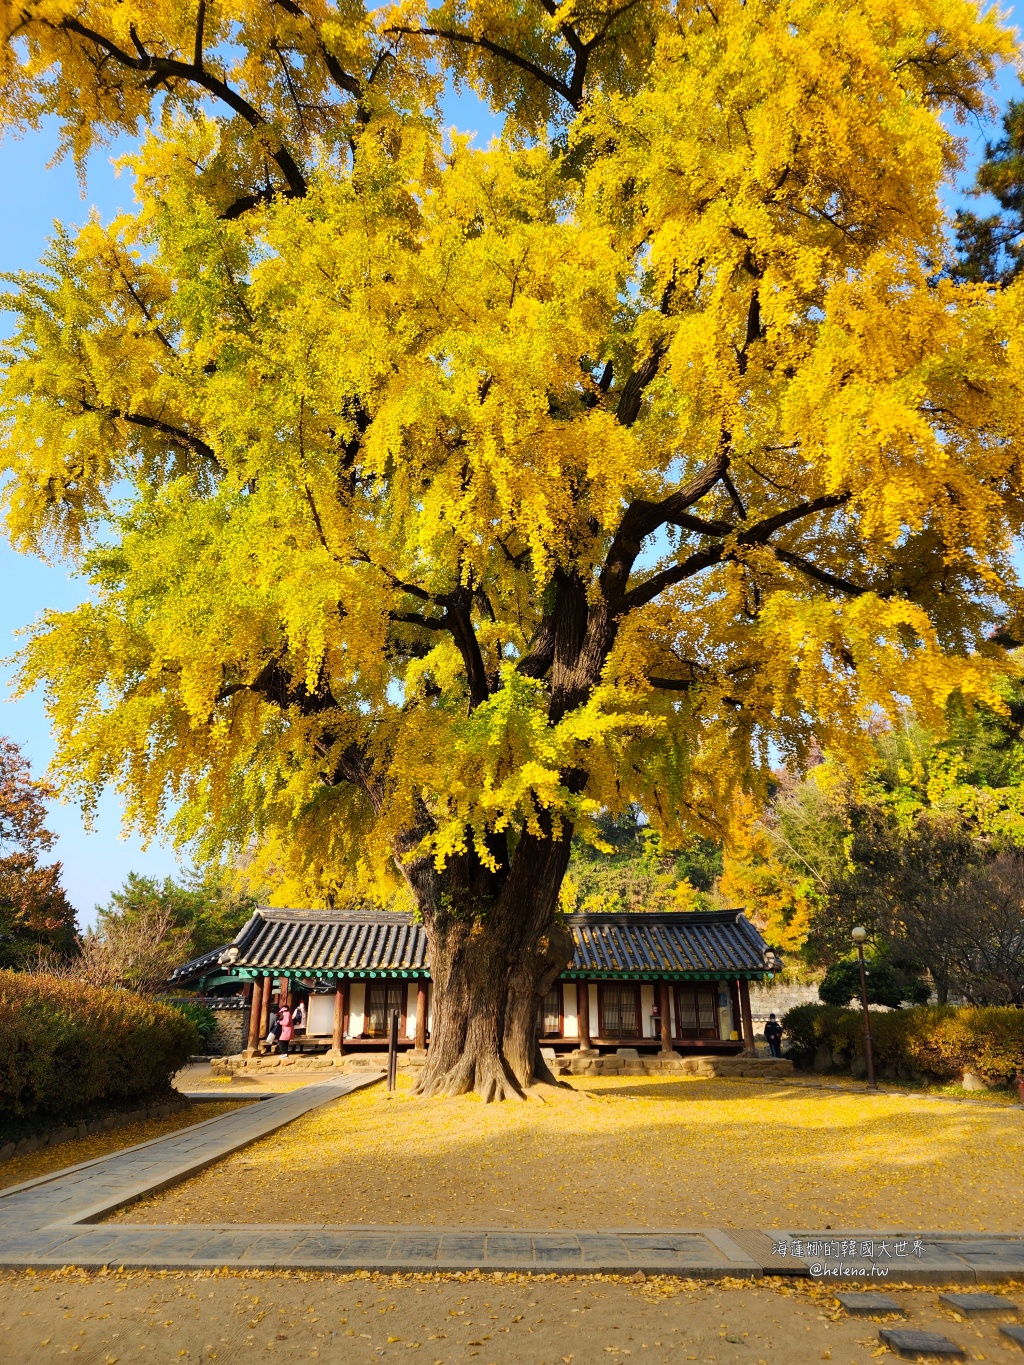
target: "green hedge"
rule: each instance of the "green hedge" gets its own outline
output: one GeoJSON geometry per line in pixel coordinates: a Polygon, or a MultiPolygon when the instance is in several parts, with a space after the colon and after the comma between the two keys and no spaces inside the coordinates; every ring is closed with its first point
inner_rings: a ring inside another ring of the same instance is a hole
{"type": "Polygon", "coordinates": [[[97,1107],[112,1107],[167,1091],[174,1074],[199,1047],[196,1027],[183,1013],[125,990],[98,988],[45,975],[0,971],[0,1115],[5,1122],[32,1119],[69,1120],[97,1107]]]}
{"type": "MultiPolygon", "coordinates": [[[[874,1058],[879,1072],[904,1077],[917,1074],[949,1080],[969,1069],[993,1081],[1007,1081],[1024,1070],[1024,1010],[1009,1008],[984,1008],[923,1006],[887,1012],[871,1010],[871,1027],[874,1058]]],[[[829,1047],[836,1065],[862,1069],[864,1056],[863,1017],[861,1011],[812,1004],[795,1007],[784,1016],[781,1025],[790,1038],[795,1060],[811,1065],[820,1047],[829,1047]]]]}

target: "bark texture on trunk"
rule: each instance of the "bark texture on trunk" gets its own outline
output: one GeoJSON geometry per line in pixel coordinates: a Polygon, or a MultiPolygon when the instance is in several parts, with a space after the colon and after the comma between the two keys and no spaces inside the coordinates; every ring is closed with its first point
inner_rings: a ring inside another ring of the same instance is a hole
{"type": "Polygon", "coordinates": [[[414,1088],[421,1095],[457,1095],[474,1091],[486,1101],[520,1097],[535,1080],[554,1081],[540,1054],[536,1033],[537,1002],[571,959],[572,947],[569,932],[556,923],[557,897],[569,858],[571,831],[565,830],[559,838],[522,834],[512,856],[497,848],[498,872],[486,868],[470,853],[451,858],[440,873],[429,859],[415,858],[400,863],[416,898],[428,937],[433,991],[433,1024],[428,1057],[414,1088]]]}

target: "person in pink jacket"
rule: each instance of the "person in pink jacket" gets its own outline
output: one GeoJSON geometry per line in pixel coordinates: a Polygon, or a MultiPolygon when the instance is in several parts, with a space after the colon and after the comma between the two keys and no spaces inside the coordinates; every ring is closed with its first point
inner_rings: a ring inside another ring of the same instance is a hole
{"type": "Polygon", "coordinates": [[[289,1052],[289,1045],[293,1035],[293,1028],[291,1012],[286,1003],[281,1009],[278,1016],[278,1022],[280,1029],[280,1053],[286,1056],[289,1052]]]}

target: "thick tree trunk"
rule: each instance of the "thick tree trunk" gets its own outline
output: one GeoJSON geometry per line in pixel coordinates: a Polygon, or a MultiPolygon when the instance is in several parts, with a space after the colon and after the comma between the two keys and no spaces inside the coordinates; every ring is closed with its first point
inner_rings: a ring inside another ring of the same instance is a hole
{"type": "Polygon", "coordinates": [[[572,957],[568,932],[554,923],[558,894],[568,861],[570,830],[557,839],[522,834],[511,861],[497,874],[489,873],[468,855],[450,861],[439,874],[426,859],[401,864],[420,907],[428,937],[433,988],[433,1025],[428,1057],[415,1086],[421,1095],[456,1095],[474,1091],[486,1101],[518,1097],[537,1079],[551,1080],[536,1043],[537,1002],[572,957]]]}

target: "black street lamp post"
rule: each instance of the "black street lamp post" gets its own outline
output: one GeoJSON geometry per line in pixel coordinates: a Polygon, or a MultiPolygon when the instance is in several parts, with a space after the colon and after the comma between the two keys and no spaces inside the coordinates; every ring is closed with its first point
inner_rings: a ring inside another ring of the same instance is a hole
{"type": "Polygon", "coordinates": [[[877,1089],[875,1074],[868,1002],[865,963],[863,946],[867,936],[867,930],[858,926],[852,930],[852,938],[858,949],[862,1009],[864,1021],[865,1047],[868,1089],[873,1090],[877,1089]]]}

